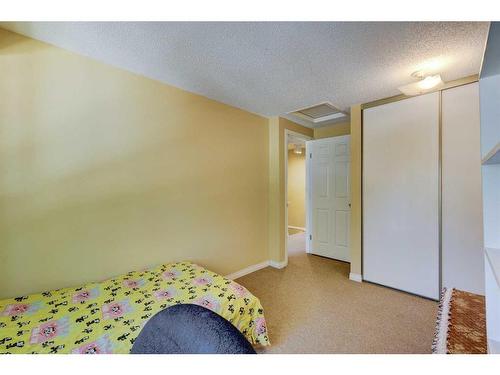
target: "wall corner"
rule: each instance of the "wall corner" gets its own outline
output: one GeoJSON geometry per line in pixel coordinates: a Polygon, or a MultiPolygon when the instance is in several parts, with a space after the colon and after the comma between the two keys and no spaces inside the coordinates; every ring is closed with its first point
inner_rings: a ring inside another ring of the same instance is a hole
{"type": "Polygon", "coordinates": [[[355,274],[362,275],[362,109],[360,104],[351,107],[351,123],[350,127],[351,135],[351,204],[350,237],[351,259],[350,273],[355,274]]]}

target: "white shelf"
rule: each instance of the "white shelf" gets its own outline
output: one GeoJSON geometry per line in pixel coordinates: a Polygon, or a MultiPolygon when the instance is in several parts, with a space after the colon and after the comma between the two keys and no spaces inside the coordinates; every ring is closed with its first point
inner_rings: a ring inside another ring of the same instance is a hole
{"type": "Polygon", "coordinates": [[[492,270],[497,283],[500,287],[500,249],[492,248],[485,248],[486,255],[492,270]]]}
{"type": "Polygon", "coordinates": [[[500,142],[498,143],[497,143],[495,147],[489,152],[487,154],[482,160],[482,164],[484,165],[495,164],[500,164],[500,142]]]}
{"type": "Polygon", "coordinates": [[[488,339],[488,353],[491,354],[500,354],[500,342],[490,339],[488,339]]]}
{"type": "Polygon", "coordinates": [[[486,303],[486,323],[487,327],[488,349],[488,353],[500,353],[500,281],[500,249],[494,248],[485,248],[485,281],[486,303]]]}
{"type": "Polygon", "coordinates": [[[480,127],[483,147],[481,154],[482,158],[482,176],[483,210],[484,214],[483,221],[484,227],[483,236],[486,244],[496,248],[485,248],[485,281],[486,317],[488,348],[488,352],[500,354],[500,235],[497,225],[500,219],[500,202],[498,202],[498,187],[500,180],[498,165],[500,165],[500,139],[498,129],[499,125],[500,109],[499,103],[500,99],[500,48],[500,22],[492,22],[489,32],[488,39],[483,61],[482,73],[491,72],[491,74],[482,76],[479,83],[480,97],[480,127]]]}

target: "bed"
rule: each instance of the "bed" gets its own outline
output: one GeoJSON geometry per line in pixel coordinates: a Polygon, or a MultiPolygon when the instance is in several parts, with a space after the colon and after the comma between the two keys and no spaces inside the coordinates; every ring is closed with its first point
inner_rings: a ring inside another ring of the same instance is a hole
{"type": "Polygon", "coordinates": [[[159,266],[151,269],[130,272],[124,275],[101,282],[90,283],[78,288],[67,288],[0,301],[0,353],[62,353],[91,354],[129,353],[135,340],[145,323],[158,312],[170,306],[183,303],[196,304],[210,309],[231,322],[255,346],[268,346],[269,342],[263,310],[259,300],[245,288],[233,281],[190,262],[179,262],[159,266]]]}

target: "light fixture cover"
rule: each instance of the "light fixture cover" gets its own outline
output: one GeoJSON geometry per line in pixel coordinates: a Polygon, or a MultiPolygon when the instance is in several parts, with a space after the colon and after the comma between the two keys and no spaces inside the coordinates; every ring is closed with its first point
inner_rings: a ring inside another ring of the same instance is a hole
{"type": "Polygon", "coordinates": [[[300,145],[298,144],[296,144],[293,152],[296,154],[302,154],[302,149],[300,145]]]}
{"type": "Polygon", "coordinates": [[[416,82],[406,85],[400,87],[397,89],[407,96],[413,96],[418,95],[443,86],[444,84],[439,74],[435,74],[437,75],[428,76],[416,82]]]}

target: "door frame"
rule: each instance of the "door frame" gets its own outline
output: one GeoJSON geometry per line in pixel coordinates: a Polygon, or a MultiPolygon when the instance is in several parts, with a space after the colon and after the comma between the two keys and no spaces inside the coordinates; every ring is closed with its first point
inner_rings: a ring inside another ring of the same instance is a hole
{"type": "MultiPolygon", "coordinates": [[[[285,186],[284,202],[285,212],[285,242],[284,246],[285,252],[285,259],[284,261],[285,267],[288,263],[288,150],[288,141],[290,136],[304,140],[307,148],[307,141],[315,140],[314,138],[285,128],[284,141],[284,166],[285,178],[284,182],[285,186]]],[[[305,163],[306,175],[305,181],[306,187],[305,201],[306,223],[306,237],[308,234],[308,221],[307,217],[308,209],[308,203],[307,190],[309,174],[308,173],[308,166],[307,151],[305,151],[306,155],[305,154],[306,159],[305,163]]],[[[306,252],[309,246],[307,239],[306,240],[306,252]]]]}
{"type": "MultiPolygon", "coordinates": [[[[311,242],[312,228],[311,224],[312,220],[311,199],[311,182],[312,177],[310,172],[311,168],[310,166],[311,158],[306,156],[306,217],[306,252],[311,254],[311,242]]],[[[323,140],[328,140],[334,138],[347,138],[351,139],[350,134],[341,135],[310,140],[316,142],[320,142],[323,140]]],[[[306,153],[309,154],[308,146],[311,142],[306,142],[306,153]]],[[[351,205],[352,200],[351,191],[349,194],[349,205],[351,205]]],[[[350,231],[351,233],[350,222],[349,224],[349,251],[350,249],[350,231]]],[[[349,169],[349,182],[351,177],[350,175],[351,171],[349,169]]],[[[352,257],[348,263],[352,262],[352,257]]]]}

